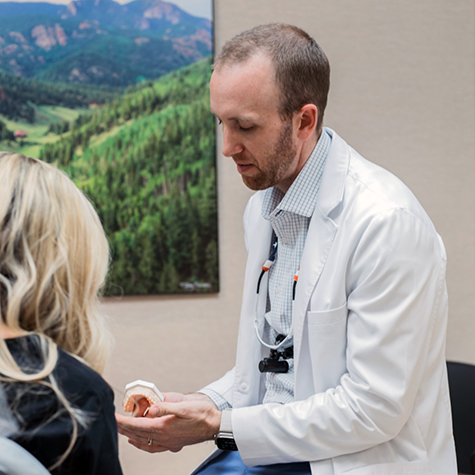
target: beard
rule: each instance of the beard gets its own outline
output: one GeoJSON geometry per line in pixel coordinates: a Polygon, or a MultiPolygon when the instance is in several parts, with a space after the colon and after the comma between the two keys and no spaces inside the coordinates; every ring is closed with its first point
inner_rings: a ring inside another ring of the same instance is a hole
{"type": "Polygon", "coordinates": [[[251,176],[242,176],[242,180],[247,187],[254,191],[266,189],[276,185],[282,180],[293,163],[297,153],[297,149],[292,139],[293,124],[291,119],[283,124],[279,137],[274,145],[261,162],[262,164],[258,174],[251,176]]]}

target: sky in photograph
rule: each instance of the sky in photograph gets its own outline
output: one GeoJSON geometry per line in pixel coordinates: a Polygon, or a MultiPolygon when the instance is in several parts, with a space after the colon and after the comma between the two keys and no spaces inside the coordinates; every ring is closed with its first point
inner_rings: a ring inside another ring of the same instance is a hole
{"type": "MultiPolygon", "coordinates": [[[[172,3],[176,5],[185,11],[195,16],[211,19],[212,17],[212,0],[174,0],[167,3],[172,3]]],[[[61,4],[66,4],[70,3],[70,0],[15,0],[21,2],[39,2],[61,4]]],[[[123,4],[131,2],[130,0],[114,0],[119,3],[123,4]]],[[[13,0],[0,0],[0,2],[11,1],[13,0]]]]}

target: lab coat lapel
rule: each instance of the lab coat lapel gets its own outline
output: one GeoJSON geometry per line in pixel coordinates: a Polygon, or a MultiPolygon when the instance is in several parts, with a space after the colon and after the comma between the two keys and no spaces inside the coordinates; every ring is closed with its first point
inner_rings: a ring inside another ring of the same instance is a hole
{"type": "MultiPolygon", "coordinates": [[[[263,358],[263,349],[255,336],[254,321],[256,309],[256,299],[258,299],[258,307],[259,315],[263,316],[265,311],[267,294],[267,274],[262,280],[260,294],[256,293],[258,280],[263,264],[269,256],[272,234],[272,228],[269,222],[259,215],[254,232],[248,243],[248,255],[243,296],[243,303],[241,311],[241,321],[238,338],[238,346],[235,372],[235,386],[233,394],[233,407],[240,407],[258,404],[261,387],[261,374],[258,370],[258,362],[263,358]]],[[[261,207],[257,205],[254,209],[260,213],[261,207]]]]}
{"type": "MultiPolygon", "coordinates": [[[[252,287],[246,290],[250,294],[252,290],[255,296],[252,299],[252,305],[255,305],[255,298],[259,298],[258,307],[261,315],[264,315],[267,299],[267,281],[268,273],[266,273],[261,282],[259,295],[257,297],[257,284],[264,262],[268,259],[270,251],[272,236],[272,228],[269,221],[259,215],[259,221],[253,236],[251,237],[248,256],[248,260],[246,268],[246,283],[250,283],[252,287]]],[[[253,313],[253,321],[254,319],[254,311],[253,313]]]]}
{"type": "Polygon", "coordinates": [[[310,222],[305,246],[302,257],[299,278],[297,286],[293,316],[294,320],[294,358],[296,379],[295,380],[295,396],[299,394],[299,384],[298,373],[301,347],[306,321],[306,314],[310,299],[326,264],[338,227],[329,215],[343,199],[344,187],[349,165],[349,149],[346,143],[331,129],[325,129],[332,137],[332,145],[326,163],[323,175],[317,203],[314,213],[310,222]]]}

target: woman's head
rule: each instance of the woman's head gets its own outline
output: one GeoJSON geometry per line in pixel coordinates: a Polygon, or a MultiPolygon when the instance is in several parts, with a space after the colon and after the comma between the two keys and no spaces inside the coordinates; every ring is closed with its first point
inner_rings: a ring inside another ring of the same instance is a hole
{"type": "Polygon", "coordinates": [[[102,370],[109,347],[101,316],[97,312],[97,293],[103,284],[107,271],[109,256],[108,244],[99,219],[90,202],[65,174],[49,164],[15,153],[0,153],[0,320],[11,330],[20,334],[31,332],[45,335],[63,349],[82,358],[95,369],[102,370]]]}

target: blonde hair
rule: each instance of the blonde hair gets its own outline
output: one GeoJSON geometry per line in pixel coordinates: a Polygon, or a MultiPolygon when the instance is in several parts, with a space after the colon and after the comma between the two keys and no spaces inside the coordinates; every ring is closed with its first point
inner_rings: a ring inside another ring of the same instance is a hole
{"type": "Polygon", "coordinates": [[[37,382],[50,386],[71,415],[74,428],[72,440],[67,452],[53,468],[63,461],[72,448],[77,437],[77,422],[81,423],[80,413],[71,407],[57,385],[52,373],[57,361],[57,346],[78,357],[96,371],[102,372],[111,347],[110,333],[106,330],[104,319],[98,311],[98,293],[104,282],[108,270],[109,252],[107,240],[94,208],[84,195],[63,172],[44,162],[18,154],[3,152],[0,156],[0,318],[3,324],[18,335],[36,334],[40,337],[44,366],[36,373],[25,372],[16,364],[4,340],[0,337],[0,374],[12,381],[37,382]]]}

